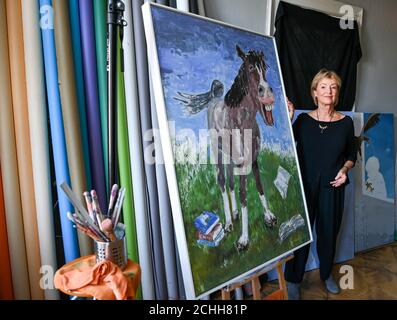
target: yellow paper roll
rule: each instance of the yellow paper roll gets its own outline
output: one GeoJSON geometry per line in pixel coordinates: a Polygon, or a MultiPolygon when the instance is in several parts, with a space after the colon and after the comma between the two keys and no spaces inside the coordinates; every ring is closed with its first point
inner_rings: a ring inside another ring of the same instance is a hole
{"type": "Polygon", "coordinates": [[[0,159],[2,170],[2,176],[4,192],[4,200],[11,267],[12,273],[12,280],[15,299],[20,300],[30,299],[30,293],[29,282],[23,225],[22,210],[19,184],[17,162],[15,134],[13,118],[11,86],[10,77],[6,11],[5,0],[0,0],[0,98],[0,159]]]}
{"type": "Polygon", "coordinates": [[[20,0],[6,0],[7,23],[8,29],[9,53],[11,77],[11,82],[14,116],[14,122],[16,135],[17,157],[22,205],[25,239],[31,295],[31,299],[38,300],[44,299],[44,293],[40,286],[40,278],[41,258],[39,244],[34,187],[32,165],[29,124],[28,117],[27,94],[25,74],[24,48],[22,18],[22,10],[20,0]]]}

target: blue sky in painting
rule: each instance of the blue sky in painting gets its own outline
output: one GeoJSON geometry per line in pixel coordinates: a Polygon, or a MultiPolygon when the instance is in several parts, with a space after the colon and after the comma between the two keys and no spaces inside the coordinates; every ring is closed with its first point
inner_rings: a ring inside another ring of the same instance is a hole
{"type": "MultiPolygon", "coordinates": [[[[365,135],[370,138],[370,143],[365,143],[365,160],[368,160],[372,156],[378,157],[380,164],[380,170],[385,180],[387,194],[387,198],[394,199],[394,153],[395,155],[393,136],[394,138],[393,114],[389,114],[381,113],[378,125],[367,131],[365,135]]],[[[364,113],[364,123],[367,121],[371,114],[372,113],[364,113]]],[[[367,180],[367,173],[364,174],[367,180]]]]}
{"type": "Polygon", "coordinates": [[[265,126],[264,121],[258,115],[257,120],[262,133],[262,143],[268,144],[279,144],[283,152],[292,152],[292,139],[289,132],[289,121],[284,101],[273,39],[235,28],[183,14],[160,8],[152,7],[152,14],[164,93],[168,119],[176,121],[176,131],[187,128],[193,129],[198,137],[198,130],[207,128],[206,110],[192,117],[184,116],[181,106],[174,98],[178,92],[197,94],[209,91],[213,80],[218,78],[224,85],[225,89],[224,94],[229,90],[237,74],[242,61],[236,54],[236,44],[245,52],[252,50],[264,51],[266,63],[269,67],[267,74],[267,79],[274,92],[276,100],[273,115],[275,122],[275,127],[265,126]]]}

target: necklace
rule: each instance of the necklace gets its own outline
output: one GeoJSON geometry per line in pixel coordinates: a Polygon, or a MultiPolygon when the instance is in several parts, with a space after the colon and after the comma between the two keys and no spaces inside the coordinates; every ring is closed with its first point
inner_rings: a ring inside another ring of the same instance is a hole
{"type": "MultiPolygon", "coordinates": [[[[332,111],[330,117],[330,119],[328,125],[322,125],[319,123],[318,125],[321,131],[321,135],[324,131],[325,130],[326,130],[332,121],[333,116],[334,112],[335,111],[332,111]]],[[[316,110],[317,114],[317,118],[318,122],[320,122],[318,113],[318,109],[316,110]]]]}

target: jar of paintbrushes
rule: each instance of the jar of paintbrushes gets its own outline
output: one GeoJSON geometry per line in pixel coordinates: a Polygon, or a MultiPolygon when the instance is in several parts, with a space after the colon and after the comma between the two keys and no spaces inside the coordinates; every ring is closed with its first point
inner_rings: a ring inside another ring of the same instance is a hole
{"type": "Polygon", "coordinates": [[[109,203],[109,207],[105,217],[100,207],[97,195],[95,190],[84,192],[84,197],[87,209],[86,210],[73,192],[66,183],[62,183],[61,187],[68,197],[76,209],[76,214],[68,213],[68,217],[80,231],[91,237],[94,241],[95,254],[97,263],[106,260],[110,261],[117,265],[123,270],[127,267],[128,260],[125,233],[125,225],[119,222],[121,213],[121,210],[125,195],[125,188],[119,188],[116,184],[112,188],[109,203]]]}

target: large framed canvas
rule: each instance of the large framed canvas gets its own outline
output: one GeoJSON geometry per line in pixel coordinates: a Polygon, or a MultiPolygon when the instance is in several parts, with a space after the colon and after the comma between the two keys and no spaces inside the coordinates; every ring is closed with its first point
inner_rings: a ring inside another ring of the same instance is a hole
{"type": "Polygon", "coordinates": [[[148,49],[150,69],[174,223],[186,294],[187,299],[198,299],[253,273],[291,253],[296,249],[311,242],[312,238],[290,120],[288,116],[285,93],[274,39],[212,20],[147,2],[142,8],[148,49]]]}

